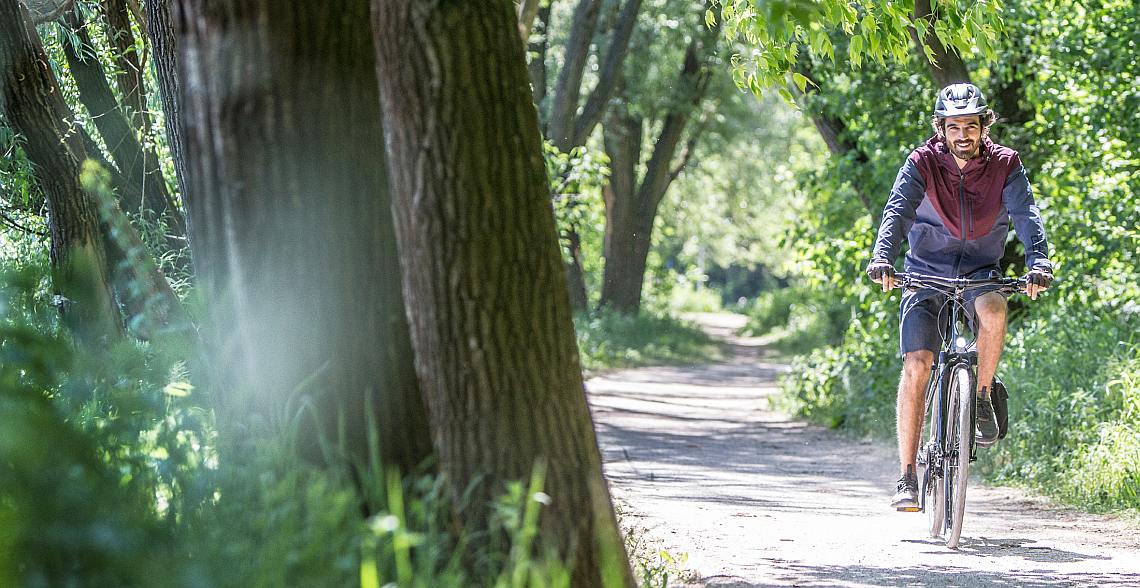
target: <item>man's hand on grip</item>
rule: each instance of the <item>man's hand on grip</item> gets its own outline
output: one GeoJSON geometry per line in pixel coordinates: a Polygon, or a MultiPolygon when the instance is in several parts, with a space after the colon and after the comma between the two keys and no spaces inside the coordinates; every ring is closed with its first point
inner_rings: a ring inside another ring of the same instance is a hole
{"type": "Polygon", "coordinates": [[[1035,300],[1040,293],[1048,288],[1053,280],[1053,276],[1050,271],[1042,269],[1032,269],[1026,276],[1026,292],[1031,299],[1035,300]]]}
{"type": "Polygon", "coordinates": [[[869,277],[875,282],[881,284],[884,292],[891,290],[896,286],[895,270],[892,264],[886,262],[881,260],[872,260],[868,266],[866,271],[869,277]]]}

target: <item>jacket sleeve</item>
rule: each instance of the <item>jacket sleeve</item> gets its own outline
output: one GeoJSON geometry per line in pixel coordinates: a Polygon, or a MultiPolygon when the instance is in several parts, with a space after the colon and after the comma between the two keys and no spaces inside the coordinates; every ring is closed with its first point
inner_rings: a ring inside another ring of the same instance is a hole
{"type": "Polygon", "coordinates": [[[872,260],[881,260],[893,264],[897,257],[903,240],[913,225],[916,218],[916,210],[925,195],[925,183],[916,164],[908,157],[899,171],[886,203],[872,254],[872,260]]]}
{"type": "Polygon", "coordinates": [[[1049,258],[1049,249],[1043,222],[1039,208],[1035,203],[1025,169],[1018,158],[1013,169],[1007,177],[1002,192],[1003,202],[1011,217],[1017,237],[1024,245],[1026,267],[1030,269],[1043,269],[1052,272],[1052,264],[1049,258]]]}

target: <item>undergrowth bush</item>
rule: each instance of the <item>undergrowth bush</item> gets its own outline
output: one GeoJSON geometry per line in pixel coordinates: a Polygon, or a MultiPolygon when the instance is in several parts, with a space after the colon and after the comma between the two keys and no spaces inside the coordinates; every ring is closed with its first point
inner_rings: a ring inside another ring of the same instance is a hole
{"type": "Polygon", "coordinates": [[[721,353],[717,343],[697,326],[673,317],[644,313],[637,315],[628,315],[604,309],[579,314],[574,318],[583,369],[590,372],[608,369],[667,363],[678,363],[702,361],[719,357],[721,353]]]}
{"type": "Polygon", "coordinates": [[[722,295],[717,289],[706,287],[697,282],[685,280],[679,283],[672,288],[670,292],[669,307],[672,312],[719,312],[723,310],[722,295]]]}
{"type": "Polygon", "coordinates": [[[1009,483],[1027,484],[1048,490],[1068,500],[1097,509],[1140,508],[1140,400],[1140,317],[1132,313],[1118,313],[1106,308],[1065,304],[1059,314],[1067,318],[1061,321],[1038,318],[1020,324],[1009,341],[1000,372],[1010,387],[1010,435],[982,460],[982,470],[995,479],[1009,483]]]}

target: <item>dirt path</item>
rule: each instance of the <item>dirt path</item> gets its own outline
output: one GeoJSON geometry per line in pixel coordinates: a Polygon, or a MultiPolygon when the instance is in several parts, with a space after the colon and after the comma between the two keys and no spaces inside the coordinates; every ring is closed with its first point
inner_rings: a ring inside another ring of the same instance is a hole
{"type": "MultiPolygon", "coordinates": [[[[971,484],[961,548],[954,552],[926,536],[926,514],[897,513],[888,507],[889,491],[898,474],[893,448],[884,444],[856,441],[768,410],[768,396],[776,392],[775,380],[787,367],[765,361],[762,348],[754,341],[733,339],[732,357],[723,363],[630,370],[592,379],[588,385],[608,477],[616,500],[623,506],[626,524],[645,529],[645,536],[673,555],[688,554],[686,566],[700,576],[699,586],[1140,586],[1140,524],[1068,510],[1016,489],[971,484]]],[[[728,338],[743,318],[730,315],[702,315],[698,319],[716,334],[728,338]]]]}

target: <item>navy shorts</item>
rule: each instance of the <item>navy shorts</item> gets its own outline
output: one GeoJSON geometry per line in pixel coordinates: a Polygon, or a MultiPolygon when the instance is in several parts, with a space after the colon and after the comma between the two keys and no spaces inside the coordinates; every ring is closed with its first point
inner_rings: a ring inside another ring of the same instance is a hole
{"type": "MultiPolygon", "coordinates": [[[[941,349],[944,332],[948,329],[951,306],[947,295],[932,289],[922,289],[915,291],[905,290],[902,297],[900,312],[900,354],[904,356],[909,352],[921,350],[928,350],[936,354],[941,349]]],[[[965,292],[965,309],[969,328],[976,333],[976,323],[974,303],[978,297],[992,290],[981,288],[965,292]]],[[[991,270],[987,269],[965,276],[973,279],[991,277],[991,270]]]]}

